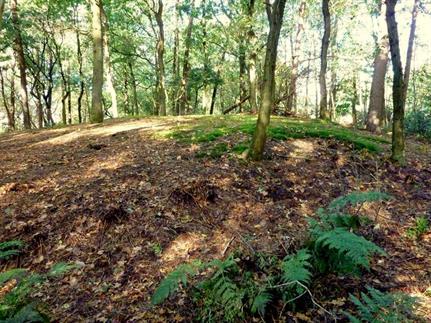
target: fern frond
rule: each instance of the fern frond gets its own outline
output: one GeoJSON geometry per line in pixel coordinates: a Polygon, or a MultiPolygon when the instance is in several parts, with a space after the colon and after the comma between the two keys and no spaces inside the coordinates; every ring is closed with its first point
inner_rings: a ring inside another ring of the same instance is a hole
{"type": "Polygon", "coordinates": [[[27,270],[23,269],[12,269],[5,272],[0,273],[0,285],[1,285],[7,282],[12,279],[17,279],[22,277],[26,275],[27,274],[27,270]]]}
{"type": "Polygon", "coordinates": [[[49,322],[49,320],[48,319],[43,317],[35,308],[33,304],[29,304],[23,307],[11,317],[1,321],[0,322],[10,323],[29,322],[35,323],[38,322],[49,322]]]}
{"type": "Polygon", "coordinates": [[[63,275],[73,269],[77,268],[77,265],[73,263],[67,263],[62,262],[55,264],[50,270],[48,273],[48,277],[58,277],[63,275]]]}
{"type": "Polygon", "coordinates": [[[328,210],[333,211],[340,211],[348,206],[352,206],[363,203],[368,202],[373,202],[378,201],[387,200],[391,198],[391,196],[385,193],[380,192],[376,191],[370,191],[368,192],[354,192],[344,196],[339,197],[331,202],[328,207],[328,210]]]}
{"type": "Polygon", "coordinates": [[[324,233],[317,238],[316,243],[317,246],[325,247],[336,252],[340,257],[346,257],[351,260],[354,265],[359,265],[369,270],[369,263],[371,255],[378,254],[385,255],[385,252],[378,246],[362,237],[357,235],[342,228],[335,228],[335,229],[324,233]]]}
{"type": "Polygon", "coordinates": [[[350,313],[345,313],[349,320],[354,323],[366,321],[367,322],[392,323],[395,322],[416,322],[417,318],[413,313],[413,309],[416,303],[416,299],[407,295],[398,293],[390,294],[392,293],[384,293],[371,287],[367,287],[368,293],[361,293],[362,301],[353,295],[350,295],[350,299],[357,309],[357,313],[358,317],[350,313]]]}
{"type": "Polygon", "coordinates": [[[164,278],[154,293],[151,300],[152,304],[155,305],[161,304],[164,301],[170,296],[178,290],[180,282],[185,286],[187,285],[188,278],[195,275],[199,266],[198,262],[193,264],[183,264],[179,266],[173,271],[164,278]]]}
{"type": "Polygon", "coordinates": [[[281,266],[282,272],[282,279],[284,283],[286,283],[298,281],[307,285],[309,284],[312,276],[311,270],[312,266],[309,261],[311,256],[308,250],[304,249],[298,251],[295,255],[288,257],[283,261],[281,266]]]}
{"type": "Polygon", "coordinates": [[[267,306],[272,300],[272,296],[269,292],[264,291],[260,293],[256,295],[256,296],[253,300],[251,307],[251,312],[254,314],[258,313],[261,317],[264,317],[267,306]]]}
{"type": "Polygon", "coordinates": [[[0,260],[6,260],[11,257],[19,254],[21,249],[24,247],[24,243],[20,240],[12,240],[10,241],[1,242],[0,245],[0,260]]]}

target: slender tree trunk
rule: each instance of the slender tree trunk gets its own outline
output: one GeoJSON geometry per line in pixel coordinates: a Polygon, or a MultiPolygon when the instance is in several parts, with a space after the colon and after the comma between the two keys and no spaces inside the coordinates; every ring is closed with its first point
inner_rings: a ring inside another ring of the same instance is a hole
{"type": "MultiPolygon", "coordinates": [[[[247,97],[246,82],[246,73],[247,69],[246,62],[246,50],[245,46],[244,41],[240,41],[239,50],[239,80],[240,82],[239,87],[240,96],[239,101],[242,102],[245,97],[247,97]]],[[[239,112],[242,112],[243,108],[242,109],[242,104],[240,104],[239,108],[239,112]]]]}
{"type": "Polygon", "coordinates": [[[292,60],[291,75],[289,85],[287,104],[287,114],[292,113],[293,110],[296,110],[295,106],[296,88],[297,80],[298,76],[299,60],[299,55],[301,47],[302,37],[304,30],[304,25],[306,6],[306,1],[301,1],[298,14],[299,18],[295,39],[294,45],[292,51],[292,60]]]}
{"type": "Polygon", "coordinates": [[[262,160],[267,134],[267,128],[270,122],[270,116],[274,101],[275,81],[275,73],[277,54],[278,45],[281,27],[282,27],[284,11],[286,0],[275,0],[272,5],[266,3],[266,9],[270,27],[270,29],[267,41],[263,80],[262,102],[260,108],[257,123],[252,142],[249,154],[249,157],[254,160],[262,160]]]}
{"type": "Polygon", "coordinates": [[[129,84],[128,75],[129,74],[125,73],[124,84],[124,102],[125,110],[126,114],[134,114],[134,110],[130,111],[130,107],[129,90],[129,84]]]}
{"type": "Polygon", "coordinates": [[[165,45],[165,39],[163,17],[163,0],[158,0],[158,9],[155,15],[159,33],[158,37],[157,50],[157,67],[158,73],[157,100],[159,115],[166,116],[167,112],[167,93],[165,83],[165,65],[164,61],[165,45]]]}
{"type": "Polygon", "coordinates": [[[78,120],[79,124],[83,122],[82,113],[82,102],[85,90],[84,76],[83,71],[83,61],[81,43],[80,36],[78,28],[76,31],[77,45],[77,52],[79,75],[80,80],[79,83],[80,87],[80,91],[77,100],[78,120]]]}
{"type": "Polygon", "coordinates": [[[106,72],[106,80],[107,90],[111,98],[111,102],[112,104],[111,109],[113,118],[118,118],[118,103],[117,94],[114,83],[114,76],[113,69],[111,61],[110,52],[109,45],[110,47],[109,38],[109,23],[108,18],[104,10],[102,13],[104,22],[103,26],[104,26],[103,34],[104,58],[104,64],[106,72]]]}
{"type": "Polygon", "coordinates": [[[398,29],[395,14],[395,8],[398,0],[387,0],[387,6],[386,17],[391,53],[392,63],[394,76],[393,83],[393,123],[392,146],[392,160],[397,162],[404,163],[405,159],[405,144],[404,121],[405,104],[404,89],[404,82],[403,71],[400,54],[399,39],[398,29]]]}
{"type": "Polygon", "coordinates": [[[358,100],[357,80],[357,78],[356,73],[356,71],[352,81],[352,87],[353,89],[351,106],[352,104],[352,123],[354,128],[357,128],[357,112],[356,107],[358,100]]]}
{"type": "Polygon", "coordinates": [[[320,88],[320,119],[330,119],[330,112],[328,109],[328,102],[326,80],[326,76],[328,63],[327,60],[328,50],[330,42],[331,26],[331,22],[329,6],[329,0],[322,0],[322,10],[324,21],[324,34],[322,39],[321,56],[321,64],[319,80],[320,88]]]}
{"type": "Polygon", "coordinates": [[[24,54],[24,50],[22,38],[20,30],[18,13],[18,9],[17,0],[11,0],[12,23],[14,28],[15,35],[14,46],[14,50],[20,73],[20,94],[22,102],[23,108],[24,129],[31,129],[31,118],[29,104],[29,100],[27,86],[26,64],[24,54]]]}
{"type": "Polygon", "coordinates": [[[414,46],[416,34],[417,17],[419,9],[420,0],[414,0],[414,3],[412,13],[410,30],[406,60],[406,65],[404,75],[404,87],[403,92],[404,100],[406,100],[409,83],[410,79],[412,60],[414,50],[414,46]]]}
{"type": "Polygon", "coordinates": [[[137,93],[137,87],[136,80],[134,72],[133,65],[131,62],[128,62],[129,71],[130,73],[131,83],[133,98],[132,97],[133,101],[132,103],[133,105],[133,110],[135,115],[139,115],[140,111],[139,112],[139,107],[137,93]]]}
{"type": "Polygon", "coordinates": [[[374,62],[374,68],[370,94],[369,107],[366,122],[366,127],[368,131],[380,133],[384,124],[385,114],[385,82],[389,57],[389,41],[387,31],[384,27],[385,25],[386,4],[385,0],[382,0],[380,12],[380,16],[378,20],[379,30],[379,41],[377,53],[374,62]]]}
{"type": "MultiPolygon", "coordinates": [[[[189,60],[191,46],[192,36],[192,32],[194,21],[194,17],[193,13],[190,13],[188,26],[187,29],[187,33],[185,43],[185,49],[183,59],[183,73],[181,81],[180,97],[179,110],[179,114],[181,115],[185,114],[187,108],[189,104],[188,93],[188,87],[190,70],[191,68],[189,60]]],[[[194,10],[194,0],[192,0],[191,10],[194,10]]]]}
{"type": "Polygon", "coordinates": [[[256,113],[258,109],[258,105],[257,101],[258,96],[257,77],[257,71],[256,73],[257,65],[257,37],[253,27],[254,25],[255,8],[256,0],[249,0],[248,7],[248,19],[250,20],[249,29],[247,33],[249,49],[248,62],[249,91],[250,97],[249,102],[252,114],[256,113]]]}
{"type": "MultiPolygon", "coordinates": [[[[8,129],[11,130],[15,130],[15,109],[14,104],[9,105],[6,94],[5,87],[5,82],[3,72],[3,68],[0,67],[0,83],[2,98],[3,100],[3,104],[5,108],[8,120],[8,129]]],[[[11,94],[14,94],[14,90],[11,88],[11,94]]],[[[14,86],[13,82],[11,82],[11,87],[14,86]]]]}
{"type": "Polygon", "coordinates": [[[5,4],[5,0],[0,0],[0,30],[1,30],[3,18],[5,4]]]}
{"type": "Polygon", "coordinates": [[[172,110],[174,115],[179,115],[179,103],[178,92],[179,88],[178,85],[180,81],[179,56],[179,49],[180,41],[178,17],[179,17],[179,8],[180,0],[177,0],[175,8],[175,19],[174,42],[173,57],[172,74],[175,80],[172,93],[172,110]]]}
{"type": "Polygon", "coordinates": [[[102,123],[104,118],[103,103],[103,82],[104,76],[103,47],[103,39],[102,16],[102,0],[91,0],[92,22],[93,55],[93,78],[92,82],[93,86],[92,97],[92,104],[90,118],[91,123],[102,123]]]}

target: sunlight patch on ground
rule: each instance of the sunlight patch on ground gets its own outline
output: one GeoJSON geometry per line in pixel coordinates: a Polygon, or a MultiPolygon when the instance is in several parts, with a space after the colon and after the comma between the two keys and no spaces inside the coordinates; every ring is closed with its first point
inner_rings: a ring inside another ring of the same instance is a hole
{"type": "Polygon", "coordinates": [[[294,148],[294,149],[290,155],[292,156],[290,157],[301,157],[303,158],[312,156],[311,155],[315,149],[314,143],[310,141],[298,139],[296,139],[291,142],[294,148]]]}
{"type": "Polygon", "coordinates": [[[165,269],[170,264],[177,261],[183,262],[188,260],[192,252],[197,250],[203,246],[203,243],[207,235],[196,233],[185,233],[179,235],[170,245],[163,253],[161,258],[166,265],[165,269]]]}

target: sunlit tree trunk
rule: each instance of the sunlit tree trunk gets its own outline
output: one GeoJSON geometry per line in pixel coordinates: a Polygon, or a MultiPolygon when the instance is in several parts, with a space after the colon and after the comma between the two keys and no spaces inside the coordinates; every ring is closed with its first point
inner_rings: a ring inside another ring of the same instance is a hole
{"type": "Polygon", "coordinates": [[[331,23],[329,7],[329,0],[322,0],[322,10],[324,22],[324,34],[322,39],[321,56],[321,63],[319,80],[320,88],[320,119],[330,119],[330,112],[328,108],[328,102],[326,80],[326,76],[328,63],[327,61],[328,51],[330,40],[331,27],[331,23]]]}
{"type": "Polygon", "coordinates": [[[378,48],[374,62],[374,68],[370,94],[369,107],[366,122],[366,127],[368,131],[380,133],[384,124],[385,114],[385,82],[389,57],[389,43],[387,29],[383,28],[385,27],[386,1],[382,0],[380,11],[380,16],[378,20],[379,30],[378,36],[379,38],[378,48]]]}
{"type": "Polygon", "coordinates": [[[27,86],[26,63],[24,55],[24,51],[21,33],[19,24],[18,11],[18,7],[17,0],[11,0],[11,4],[12,20],[15,35],[14,44],[14,51],[18,65],[20,74],[20,94],[22,102],[23,108],[23,113],[24,129],[31,129],[31,118],[29,104],[29,100],[27,86]]]}
{"type": "Polygon", "coordinates": [[[102,18],[102,0],[91,0],[92,22],[93,57],[93,78],[92,82],[93,86],[92,95],[92,103],[90,115],[90,123],[102,123],[104,118],[103,103],[103,85],[104,73],[103,50],[103,41],[102,18]]]}
{"type": "Polygon", "coordinates": [[[404,163],[405,159],[405,144],[404,121],[405,104],[404,89],[404,82],[403,71],[400,54],[399,40],[399,36],[397,24],[395,16],[395,8],[398,0],[387,0],[387,5],[386,18],[391,52],[391,56],[394,76],[393,83],[393,122],[392,145],[392,160],[397,162],[404,163]]]}
{"type": "Polygon", "coordinates": [[[137,93],[137,85],[133,67],[133,64],[130,62],[128,62],[129,72],[130,72],[131,86],[133,96],[132,99],[132,105],[133,114],[138,115],[139,115],[140,111],[139,112],[139,107],[137,93]]]}
{"type": "Polygon", "coordinates": [[[267,41],[263,80],[262,100],[259,112],[256,128],[249,153],[249,157],[254,160],[262,160],[267,134],[267,128],[270,122],[271,111],[274,103],[275,79],[275,72],[277,56],[278,43],[283,20],[284,11],[286,0],[275,0],[272,5],[268,3],[266,4],[266,8],[270,29],[267,41]]]}
{"type": "Polygon", "coordinates": [[[291,75],[289,85],[287,104],[287,113],[291,113],[295,108],[295,104],[296,90],[296,86],[298,77],[299,59],[299,55],[301,47],[302,37],[304,30],[304,22],[306,6],[306,2],[302,1],[299,8],[298,15],[299,19],[296,32],[294,44],[292,51],[292,60],[291,75]]]}
{"type": "Polygon", "coordinates": [[[106,73],[106,80],[107,90],[111,98],[111,103],[112,103],[111,107],[112,117],[114,118],[118,118],[118,103],[117,94],[114,83],[114,76],[113,69],[111,61],[110,53],[109,30],[109,23],[108,18],[104,10],[102,13],[104,25],[103,35],[104,65],[106,73]]]}

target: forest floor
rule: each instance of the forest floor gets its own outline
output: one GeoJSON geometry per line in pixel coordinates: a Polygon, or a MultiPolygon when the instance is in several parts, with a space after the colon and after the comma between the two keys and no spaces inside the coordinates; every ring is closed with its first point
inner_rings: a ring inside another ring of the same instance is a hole
{"type": "MultiPolygon", "coordinates": [[[[246,116],[226,117],[180,117],[109,121],[100,126],[86,125],[0,135],[0,241],[19,239],[27,244],[22,256],[0,264],[0,270],[18,266],[41,272],[60,261],[73,262],[81,265],[62,279],[44,284],[35,296],[47,304],[53,318],[63,322],[125,321],[140,322],[189,322],[194,312],[189,300],[180,295],[162,307],[150,306],[150,297],[162,278],[178,264],[195,259],[205,260],[225,257],[229,252],[238,249],[282,255],[296,249],[306,238],[307,218],[335,198],[353,191],[381,190],[394,198],[375,207],[364,207],[362,211],[376,222],[368,237],[384,249],[389,256],[373,261],[372,269],[359,278],[330,276],[313,283],[313,297],[327,310],[336,313],[351,306],[348,295],[363,290],[366,284],[382,290],[401,291],[418,297],[422,300],[421,315],[431,321],[431,257],[431,234],[427,233],[419,240],[409,239],[406,233],[419,215],[431,218],[431,145],[415,140],[408,140],[407,164],[402,167],[393,166],[387,159],[389,147],[386,139],[338,127],[293,119],[274,118],[267,147],[266,160],[257,164],[243,158],[254,118],[246,116]]],[[[324,313],[312,308],[303,311],[284,313],[280,321],[324,321],[324,313]]]]}

